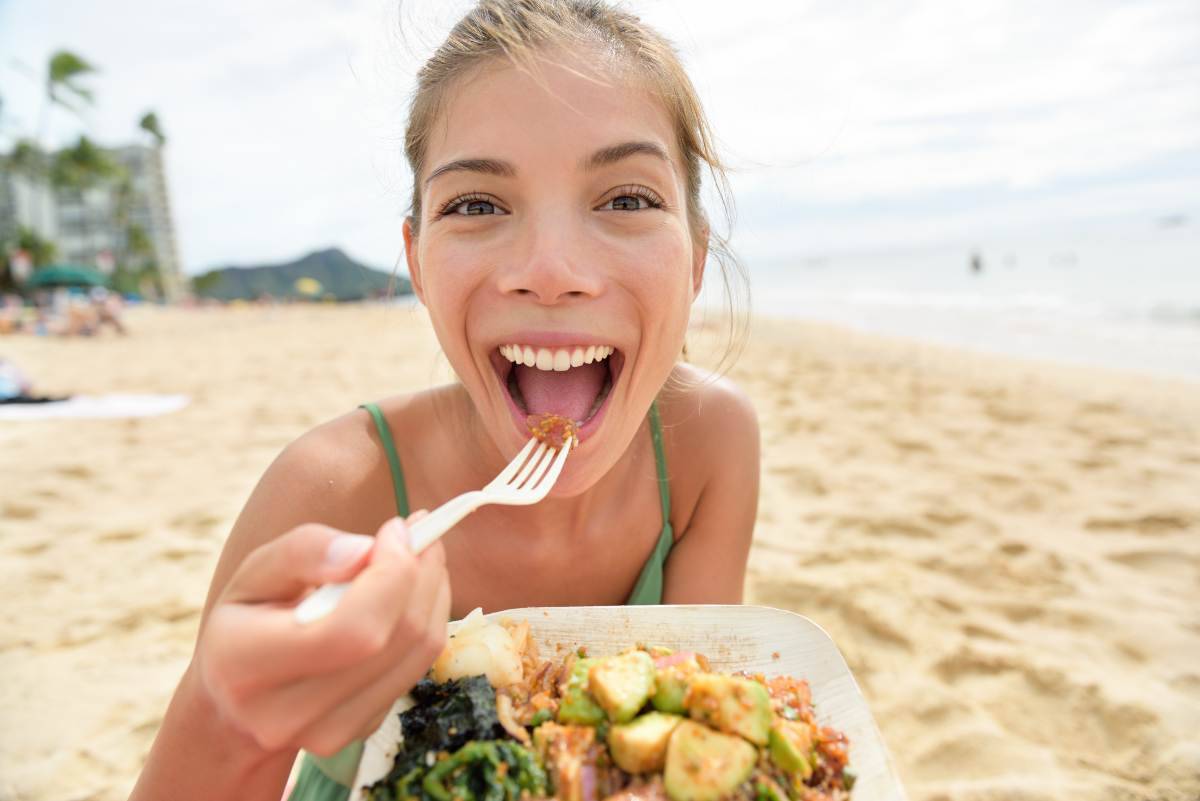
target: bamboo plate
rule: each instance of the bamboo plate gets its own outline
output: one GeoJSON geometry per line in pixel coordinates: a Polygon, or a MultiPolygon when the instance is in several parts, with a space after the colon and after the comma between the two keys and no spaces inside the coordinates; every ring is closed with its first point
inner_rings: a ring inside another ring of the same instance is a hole
{"type": "MultiPolygon", "coordinates": [[[[852,795],[853,801],[906,801],[906,795],[894,770],[882,738],[848,666],[830,637],[808,618],[774,608],[734,605],[704,606],[534,607],[489,614],[488,619],[528,620],[543,657],[552,655],[557,647],[586,646],[592,656],[612,654],[639,643],[699,652],[709,658],[714,670],[762,672],[769,676],[787,674],[809,681],[819,722],[845,732],[850,739],[850,764],[858,776],[852,795]]],[[[360,789],[386,775],[391,766],[400,736],[398,713],[407,707],[401,698],[383,724],[366,742],[351,800],[361,799],[360,789]]]]}

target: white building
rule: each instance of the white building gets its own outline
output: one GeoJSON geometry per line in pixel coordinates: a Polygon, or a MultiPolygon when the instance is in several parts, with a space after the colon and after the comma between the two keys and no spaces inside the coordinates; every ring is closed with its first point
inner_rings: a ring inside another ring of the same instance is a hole
{"type": "Polygon", "coordinates": [[[85,190],[54,189],[45,182],[6,169],[0,179],[0,237],[9,238],[21,226],[33,229],[42,238],[54,242],[57,252],[56,261],[94,266],[107,273],[111,272],[122,255],[129,252],[127,226],[136,225],[144,231],[153,250],[152,261],[159,269],[166,299],[177,299],[184,288],[180,267],[161,151],[148,146],[131,145],[105,151],[107,155],[124,168],[129,178],[129,188],[126,226],[120,223],[120,192],[116,183],[109,181],[85,190]]]}

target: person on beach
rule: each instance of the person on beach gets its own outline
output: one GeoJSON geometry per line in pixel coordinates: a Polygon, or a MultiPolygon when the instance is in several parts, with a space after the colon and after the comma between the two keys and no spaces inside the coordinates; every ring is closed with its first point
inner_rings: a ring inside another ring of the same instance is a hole
{"type": "Polygon", "coordinates": [[[419,74],[404,145],[413,176],[412,212],[402,227],[410,275],[458,383],[371,403],[306,433],[286,448],[264,474],[237,520],[216,567],[193,655],[167,710],[132,799],[279,799],[299,751],[305,751],[292,799],[346,799],[364,738],[377,727],[392,703],[424,675],[445,644],[447,621],[480,606],[487,611],[530,606],[740,602],[758,495],[759,431],[753,406],[736,386],[680,360],[691,307],[702,285],[707,257],[724,253],[700,205],[701,167],[722,176],[701,104],[671,45],[637,18],[597,0],[483,0],[461,20],[419,74]],[[417,557],[407,549],[406,516],[488,483],[525,444],[530,414],[555,413],[580,422],[580,439],[548,499],[530,507],[483,506],[417,557]],[[345,581],[351,586],[332,614],[307,626],[296,623],[292,610],[307,591],[323,583],[345,581]]]}

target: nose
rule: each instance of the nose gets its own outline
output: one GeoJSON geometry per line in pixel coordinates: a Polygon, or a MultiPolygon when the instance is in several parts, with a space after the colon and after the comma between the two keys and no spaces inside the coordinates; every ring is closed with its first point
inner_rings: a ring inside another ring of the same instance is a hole
{"type": "Polygon", "coordinates": [[[599,295],[603,287],[603,274],[598,260],[588,256],[582,227],[554,214],[553,218],[530,219],[509,262],[501,271],[498,286],[503,293],[524,296],[541,305],[554,305],[599,295]]]}

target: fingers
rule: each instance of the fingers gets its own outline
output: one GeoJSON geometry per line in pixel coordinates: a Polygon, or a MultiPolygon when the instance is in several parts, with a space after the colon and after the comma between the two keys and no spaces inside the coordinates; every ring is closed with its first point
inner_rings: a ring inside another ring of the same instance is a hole
{"type": "MultiPolygon", "coordinates": [[[[408,690],[428,669],[444,647],[446,626],[449,616],[449,584],[443,563],[423,554],[414,577],[403,598],[392,592],[392,601],[401,614],[392,630],[382,632],[382,645],[376,652],[356,651],[356,660],[348,664],[331,680],[328,669],[313,673],[256,701],[253,715],[259,718],[301,720],[306,727],[317,724],[349,702],[383,682],[387,689],[376,690],[371,698],[387,697],[387,703],[408,690]],[[416,672],[411,679],[401,667],[411,665],[416,672]],[[384,679],[389,673],[394,675],[391,680],[384,679]]],[[[355,631],[336,630],[335,634],[345,636],[353,648],[360,649],[362,641],[375,637],[379,632],[366,630],[360,621],[343,624],[343,630],[353,625],[355,631]]],[[[362,725],[358,711],[352,715],[357,725],[362,725]]],[[[365,705],[373,710],[378,701],[374,700],[365,705]]],[[[350,729],[343,716],[343,730],[350,729]]]]}
{"type": "Polygon", "coordinates": [[[444,646],[450,606],[450,589],[442,546],[436,544],[417,557],[408,550],[408,530],[398,518],[383,525],[374,538],[347,534],[325,526],[302,526],[253,552],[241,565],[211,615],[198,650],[202,674],[223,702],[221,706],[265,747],[275,748],[299,744],[334,750],[368,728],[391,703],[423,676],[444,646]],[[307,587],[330,581],[349,581],[350,585],[336,611],[307,627],[293,620],[294,599],[307,587]]]}
{"type": "Polygon", "coordinates": [[[247,603],[282,601],[294,598],[306,589],[324,583],[345,581],[353,577],[367,562],[374,544],[373,537],[343,532],[321,524],[308,524],[296,528],[280,537],[257,548],[248,555],[229,582],[222,599],[226,602],[247,603]]]}
{"type": "MultiPolygon", "coordinates": [[[[275,601],[265,589],[293,594],[338,557],[345,557],[346,546],[338,546],[340,532],[323,526],[303,526],[252,553],[234,576],[223,602],[214,609],[207,626],[218,630],[206,638],[229,681],[230,693],[246,693],[351,667],[380,652],[392,638],[396,622],[406,608],[419,563],[406,548],[407,531],[402,520],[386,522],[375,538],[361,537],[385,553],[355,558],[352,567],[340,570],[362,571],[362,560],[370,560],[371,580],[363,585],[364,576],[357,577],[333,613],[307,626],[295,622],[290,606],[265,601],[275,601]]],[[[422,561],[445,563],[441,548],[422,555],[422,561]]]]}
{"type": "Polygon", "coordinates": [[[428,671],[432,663],[444,648],[450,603],[450,584],[443,581],[431,588],[433,592],[414,593],[414,600],[423,607],[419,613],[425,617],[428,633],[422,641],[401,644],[399,648],[385,655],[382,673],[374,677],[369,684],[337,702],[301,735],[300,740],[304,747],[317,753],[333,753],[352,740],[365,738],[375,731],[395,700],[409,691],[428,671]]]}
{"type": "MultiPolygon", "coordinates": [[[[371,554],[369,563],[362,569],[341,599],[337,609],[322,622],[359,633],[365,641],[359,644],[370,654],[381,650],[397,625],[407,625],[409,635],[416,634],[417,621],[406,619],[407,605],[396,603],[396,589],[412,587],[417,575],[418,558],[408,548],[408,530],[403,520],[396,518],[384,524],[376,534],[376,545],[371,554]]],[[[432,549],[421,557],[422,562],[444,563],[444,550],[432,549]]]]}

